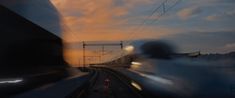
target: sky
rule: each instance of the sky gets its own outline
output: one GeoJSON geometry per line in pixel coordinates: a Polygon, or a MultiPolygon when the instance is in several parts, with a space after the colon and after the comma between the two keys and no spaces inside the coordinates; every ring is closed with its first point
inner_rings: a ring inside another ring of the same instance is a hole
{"type": "MultiPolygon", "coordinates": [[[[187,52],[200,51],[204,53],[227,53],[235,50],[235,0],[33,0],[35,1],[25,0],[20,1],[16,0],[0,0],[0,3],[33,22],[62,38],[67,46],[65,50],[65,57],[69,58],[69,62],[74,62],[78,63],[78,58],[82,58],[81,57],[81,41],[91,42],[100,41],[102,42],[107,41],[117,42],[121,41],[128,42],[147,40],[149,39],[156,40],[164,40],[172,44],[177,47],[178,52],[187,52]],[[165,13],[159,17],[163,10],[162,2],[164,2],[167,1],[164,5],[165,13]],[[71,48],[68,43],[76,43],[80,43],[71,48]],[[170,9],[169,9],[176,1],[181,1],[170,9]],[[161,6],[158,10],[154,10],[160,6],[161,6]]],[[[87,51],[88,55],[94,54],[94,51],[87,51]]]]}
{"type": "MultiPolygon", "coordinates": [[[[67,43],[86,41],[116,41],[145,40],[149,39],[160,40],[165,40],[175,45],[178,52],[187,52],[200,51],[204,53],[227,53],[235,50],[235,0],[179,0],[180,2],[159,18],[159,14],[162,12],[161,8],[154,13],[153,12],[157,7],[161,6],[162,2],[167,0],[50,0],[60,13],[62,17],[62,24],[64,28],[63,38],[67,43]]],[[[82,52],[77,52],[70,49],[70,52],[64,53],[68,56],[76,58],[82,52]]],[[[168,0],[165,4],[165,8],[169,8],[176,0],[168,0]]]]}
{"type": "MultiPolygon", "coordinates": [[[[233,0],[183,0],[161,17],[159,19],[157,11],[151,18],[146,18],[152,13],[154,9],[161,5],[164,0],[51,0],[51,1],[62,15],[63,24],[66,25],[64,37],[68,42],[91,41],[110,41],[131,40],[154,39],[168,40],[175,44],[179,47],[179,51],[183,51],[187,52],[200,50],[204,52],[208,52],[217,53],[215,52],[223,53],[235,50],[235,5],[234,7],[235,1],[233,0]],[[141,30],[139,30],[140,24],[147,20],[146,24],[141,26],[141,30]],[[149,23],[153,21],[153,23],[149,23]]],[[[168,2],[176,1],[178,0],[168,0],[168,2]]]]}

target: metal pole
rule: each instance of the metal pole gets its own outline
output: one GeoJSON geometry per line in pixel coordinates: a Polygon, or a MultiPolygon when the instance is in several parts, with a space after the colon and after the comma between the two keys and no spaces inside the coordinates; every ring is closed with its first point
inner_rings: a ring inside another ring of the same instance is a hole
{"type": "Polygon", "coordinates": [[[83,67],[85,68],[86,63],[85,52],[85,42],[83,40],[83,67]]]}
{"type": "Polygon", "coordinates": [[[100,58],[100,62],[102,62],[103,58],[103,57],[105,54],[105,46],[120,46],[122,50],[124,45],[122,40],[121,42],[120,40],[120,43],[113,43],[107,44],[103,43],[99,44],[86,44],[83,40],[82,45],[83,43],[83,67],[85,70],[86,64],[86,46],[102,46],[102,48],[101,53],[102,51],[100,58]]]}
{"type": "Polygon", "coordinates": [[[121,48],[122,50],[123,48],[123,42],[122,40],[120,44],[121,48]]]}

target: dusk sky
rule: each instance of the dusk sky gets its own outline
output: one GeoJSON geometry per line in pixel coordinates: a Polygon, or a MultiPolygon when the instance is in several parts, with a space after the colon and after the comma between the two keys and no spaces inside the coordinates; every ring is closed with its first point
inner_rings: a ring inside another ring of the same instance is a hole
{"type": "MultiPolygon", "coordinates": [[[[165,40],[177,47],[178,52],[189,52],[200,51],[204,53],[227,53],[235,50],[235,0],[168,0],[165,6],[167,10],[175,1],[181,1],[160,18],[158,17],[162,10],[158,10],[151,16],[154,10],[162,4],[165,0],[47,0],[43,1],[39,0],[35,0],[32,2],[29,0],[24,0],[31,2],[16,1],[13,2],[5,1],[1,3],[14,11],[51,32],[63,38],[66,43],[86,41],[123,41],[125,42],[145,40],[151,39],[158,40],[165,40]],[[55,8],[51,5],[55,6],[55,8]]],[[[68,62],[73,65],[77,65],[80,61],[77,59],[82,59],[81,45],[77,45],[80,47],[74,48],[65,48],[65,57],[68,62]]],[[[87,55],[94,55],[94,50],[90,51],[87,51],[87,55]]],[[[100,51],[96,49],[95,51],[100,51]]]]}
{"type": "MultiPolygon", "coordinates": [[[[183,0],[174,7],[163,16],[157,21],[155,20],[158,19],[157,14],[149,18],[147,18],[147,23],[142,26],[143,30],[135,30],[153,11],[157,7],[165,0],[51,0],[63,17],[63,22],[67,27],[65,35],[65,39],[68,41],[91,41],[110,40],[115,41],[124,40],[157,39],[169,40],[179,48],[178,50],[181,51],[188,52],[200,50],[203,52],[209,52],[213,53],[218,52],[227,52],[235,50],[235,5],[235,0],[183,0]],[[154,23],[150,24],[151,21],[155,21],[154,23]]],[[[170,1],[178,1],[176,0],[167,0],[170,1]]]]}
{"type": "MultiPolygon", "coordinates": [[[[1,4],[9,8],[29,20],[35,23],[58,36],[62,37],[66,43],[69,43],[85,41],[121,41],[128,42],[132,41],[136,42],[140,42],[140,40],[165,40],[176,46],[178,52],[189,52],[200,51],[203,53],[227,53],[235,50],[235,0],[44,0],[21,0],[23,1],[14,0],[10,1],[6,0],[0,0],[1,4]],[[163,16],[159,17],[163,10],[163,7],[154,12],[155,9],[162,5],[161,4],[166,1],[165,8],[166,10],[173,5],[177,1],[181,1],[178,3],[169,10],[163,16]]],[[[81,48],[81,44],[76,46],[76,48],[70,48],[66,47],[65,57],[69,58],[69,62],[78,62],[78,58],[82,58],[81,48]]],[[[92,51],[90,51],[92,55],[92,51]]]]}

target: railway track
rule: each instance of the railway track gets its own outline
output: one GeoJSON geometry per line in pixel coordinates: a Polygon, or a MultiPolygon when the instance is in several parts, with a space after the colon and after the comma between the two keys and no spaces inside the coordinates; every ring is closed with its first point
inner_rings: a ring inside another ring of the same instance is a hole
{"type": "Polygon", "coordinates": [[[95,72],[94,76],[91,81],[90,84],[89,88],[88,88],[81,93],[83,94],[78,94],[77,98],[142,98],[134,89],[134,88],[126,83],[126,81],[122,80],[119,76],[109,70],[102,68],[93,68],[93,69],[95,72]]]}

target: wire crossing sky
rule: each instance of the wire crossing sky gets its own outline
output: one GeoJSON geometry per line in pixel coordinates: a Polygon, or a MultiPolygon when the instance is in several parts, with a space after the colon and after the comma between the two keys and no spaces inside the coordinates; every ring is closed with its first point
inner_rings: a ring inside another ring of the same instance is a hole
{"type": "MultiPolygon", "coordinates": [[[[55,6],[62,16],[62,23],[67,25],[67,27],[71,30],[66,32],[66,29],[63,34],[64,39],[69,43],[87,41],[130,41],[134,40],[136,41],[149,39],[166,40],[177,46],[179,52],[191,52],[200,50],[203,53],[225,53],[230,52],[235,50],[235,28],[235,0],[180,0],[181,2],[162,17],[158,19],[161,11],[166,11],[168,6],[163,4],[162,2],[172,2],[178,0],[91,0],[50,0],[55,6]],[[154,13],[154,7],[157,10],[154,13]],[[141,27],[140,24],[144,24],[141,27]],[[160,8],[156,7],[163,6],[160,8]],[[72,33],[67,33],[71,31],[72,33]]],[[[74,50],[69,50],[72,52],[68,55],[73,55],[74,50]]]]}

